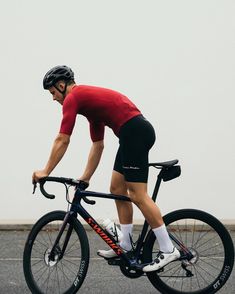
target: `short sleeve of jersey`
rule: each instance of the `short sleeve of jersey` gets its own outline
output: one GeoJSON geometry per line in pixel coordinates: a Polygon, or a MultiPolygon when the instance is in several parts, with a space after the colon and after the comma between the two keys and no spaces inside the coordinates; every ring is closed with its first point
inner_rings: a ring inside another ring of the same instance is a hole
{"type": "Polygon", "coordinates": [[[72,134],[73,130],[76,120],[77,113],[77,109],[76,105],[75,100],[72,95],[69,95],[65,100],[63,106],[63,118],[61,123],[60,132],[61,133],[65,134],[70,135],[72,134]]]}
{"type": "Polygon", "coordinates": [[[94,122],[90,121],[90,135],[93,142],[99,141],[103,140],[104,136],[105,123],[104,125],[104,123],[94,122]]]}

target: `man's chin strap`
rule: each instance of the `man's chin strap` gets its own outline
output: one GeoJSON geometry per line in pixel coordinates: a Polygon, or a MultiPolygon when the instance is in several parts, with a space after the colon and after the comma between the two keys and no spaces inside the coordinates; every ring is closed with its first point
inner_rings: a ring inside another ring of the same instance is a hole
{"type": "Polygon", "coordinates": [[[67,84],[65,81],[65,88],[62,92],[55,84],[54,86],[63,96],[63,98],[65,98],[65,94],[67,89],[67,84]]]}

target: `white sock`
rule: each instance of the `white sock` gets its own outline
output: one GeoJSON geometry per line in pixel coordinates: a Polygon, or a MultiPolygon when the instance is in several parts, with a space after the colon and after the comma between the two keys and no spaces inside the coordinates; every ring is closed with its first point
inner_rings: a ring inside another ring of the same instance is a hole
{"type": "Polygon", "coordinates": [[[159,245],[160,251],[164,252],[165,253],[169,253],[173,252],[174,248],[174,246],[170,238],[165,225],[164,223],[163,225],[157,228],[151,230],[154,232],[154,233],[157,239],[159,245]]]}
{"type": "Polygon", "coordinates": [[[123,234],[123,238],[120,243],[120,246],[124,249],[128,251],[130,251],[132,248],[130,237],[130,234],[132,237],[133,224],[120,224],[121,230],[121,231],[123,234]]]}

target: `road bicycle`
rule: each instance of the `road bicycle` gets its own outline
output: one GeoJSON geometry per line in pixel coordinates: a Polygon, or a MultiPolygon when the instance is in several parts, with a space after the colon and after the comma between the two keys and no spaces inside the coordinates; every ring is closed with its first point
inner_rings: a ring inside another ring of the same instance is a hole
{"type": "MultiPolygon", "coordinates": [[[[142,270],[143,265],[149,263],[155,259],[159,250],[154,234],[145,220],[144,224],[137,241],[132,240],[132,250],[126,253],[118,244],[117,238],[108,233],[87,211],[82,204],[82,200],[88,204],[94,205],[95,201],[86,197],[96,197],[115,200],[130,201],[126,196],[94,192],[85,190],[85,183],[71,178],[47,177],[40,180],[40,189],[43,195],[52,200],[55,196],[47,193],[44,187],[46,182],[56,182],[64,184],[66,191],[66,199],[69,204],[68,211],[55,211],[48,213],[38,220],[30,232],[25,245],[23,259],[24,274],[28,286],[32,293],[54,293],[58,294],[67,293],[76,293],[80,288],[86,276],[89,263],[89,243],[85,229],[77,217],[79,215],[116,253],[117,257],[107,260],[108,265],[119,266],[121,271],[125,276],[133,279],[146,275],[152,285],[162,293],[168,294],[181,293],[215,293],[224,285],[231,274],[234,262],[234,249],[232,240],[227,230],[221,222],[213,216],[203,211],[192,209],[182,209],[171,212],[163,217],[171,239],[180,252],[180,258],[157,271],[151,272],[145,274],[142,270]],[[75,187],[73,200],[69,201],[69,187],[75,187]]],[[[152,196],[153,201],[155,201],[162,181],[166,182],[180,176],[181,170],[177,160],[159,163],[150,163],[149,166],[160,169],[152,196]]]]}

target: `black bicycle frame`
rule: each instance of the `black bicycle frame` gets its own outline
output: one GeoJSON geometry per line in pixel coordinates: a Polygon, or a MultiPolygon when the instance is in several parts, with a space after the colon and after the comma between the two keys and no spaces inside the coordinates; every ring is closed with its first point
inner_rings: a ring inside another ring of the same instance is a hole
{"type": "Polygon", "coordinates": [[[105,230],[99,225],[96,221],[84,208],[81,204],[81,200],[82,198],[87,196],[92,197],[96,197],[110,199],[126,201],[131,201],[128,197],[120,195],[120,196],[112,194],[98,193],[94,192],[84,191],[77,190],[71,206],[70,212],[72,212],[75,214],[79,214],[88,224],[110,247],[110,248],[114,250],[117,255],[126,261],[128,265],[131,265],[132,261],[130,261],[128,257],[126,255],[121,247],[117,244],[117,240],[116,240],[105,230]]]}
{"type": "MultiPolygon", "coordinates": [[[[65,228],[71,217],[77,217],[78,213],[98,235],[114,250],[116,254],[130,266],[134,266],[138,264],[137,261],[139,260],[144,241],[148,231],[149,225],[146,219],[135,249],[135,259],[129,259],[121,247],[117,244],[117,240],[116,240],[105,230],[99,225],[96,221],[85,209],[81,204],[81,200],[85,197],[90,197],[110,199],[114,200],[131,201],[129,197],[121,195],[110,194],[88,191],[84,191],[77,189],[70,209],[66,215],[62,226],[51,251],[50,257],[53,257],[53,253],[62,235],[65,228]]],[[[160,186],[162,179],[162,169],[157,178],[152,197],[153,201],[155,202],[157,197],[160,186]]],[[[71,228],[69,227],[62,250],[61,257],[62,257],[65,251],[70,237],[72,232],[71,228]]],[[[187,254],[191,255],[188,249],[171,234],[169,233],[171,239],[175,241],[183,250],[187,254]]]]}
{"type": "MultiPolygon", "coordinates": [[[[114,200],[131,201],[129,197],[121,195],[110,194],[94,192],[77,190],[71,207],[70,212],[73,212],[75,214],[79,214],[90,226],[115,252],[117,255],[126,261],[129,266],[134,265],[140,256],[141,248],[142,250],[144,240],[148,231],[149,225],[145,219],[145,221],[139,238],[137,244],[135,251],[135,260],[130,260],[123,251],[123,249],[118,245],[116,240],[105,230],[99,225],[96,221],[84,208],[81,204],[81,199],[84,197],[90,197],[110,199],[114,200]]],[[[157,179],[153,193],[152,198],[155,203],[157,196],[160,186],[162,179],[160,171],[157,179]]]]}

